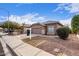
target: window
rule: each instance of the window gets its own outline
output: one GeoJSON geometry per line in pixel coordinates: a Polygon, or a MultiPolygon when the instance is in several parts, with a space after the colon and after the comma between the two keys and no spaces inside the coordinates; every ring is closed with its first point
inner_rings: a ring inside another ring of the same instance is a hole
{"type": "Polygon", "coordinates": [[[48,31],[49,33],[54,32],[54,28],[52,26],[48,26],[48,31]]]}

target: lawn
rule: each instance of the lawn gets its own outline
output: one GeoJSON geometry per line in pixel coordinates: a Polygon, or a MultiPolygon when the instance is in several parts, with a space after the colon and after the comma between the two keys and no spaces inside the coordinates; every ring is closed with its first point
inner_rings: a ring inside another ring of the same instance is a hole
{"type": "Polygon", "coordinates": [[[70,35],[68,39],[69,40],[63,40],[61,39],[57,36],[40,36],[32,37],[31,41],[29,38],[25,39],[23,39],[24,42],[32,45],[33,46],[34,46],[48,52],[57,56],[58,55],[62,55],[75,56],[79,56],[79,41],[75,36],[71,35],[70,35]]]}

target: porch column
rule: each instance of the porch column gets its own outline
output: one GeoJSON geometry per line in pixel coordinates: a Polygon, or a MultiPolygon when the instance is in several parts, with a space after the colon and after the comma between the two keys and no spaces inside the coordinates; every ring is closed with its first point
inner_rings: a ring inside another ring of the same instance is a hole
{"type": "Polygon", "coordinates": [[[30,29],[30,41],[31,39],[31,27],[30,29]]]}

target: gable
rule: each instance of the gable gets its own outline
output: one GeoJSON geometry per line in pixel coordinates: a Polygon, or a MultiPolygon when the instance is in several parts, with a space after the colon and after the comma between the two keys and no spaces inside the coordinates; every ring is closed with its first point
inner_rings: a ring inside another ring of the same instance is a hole
{"type": "Polygon", "coordinates": [[[32,28],[42,28],[43,26],[39,24],[35,24],[30,27],[32,28]]]}

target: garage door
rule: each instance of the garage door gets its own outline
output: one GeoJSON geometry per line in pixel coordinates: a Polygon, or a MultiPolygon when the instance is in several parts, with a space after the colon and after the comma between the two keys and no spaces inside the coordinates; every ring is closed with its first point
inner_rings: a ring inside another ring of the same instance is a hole
{"type": "Polygon", "coordinates": [[[32,34],[41,34],[42,33],[40,28],[33,28],[32,30],[32,34]]]}

